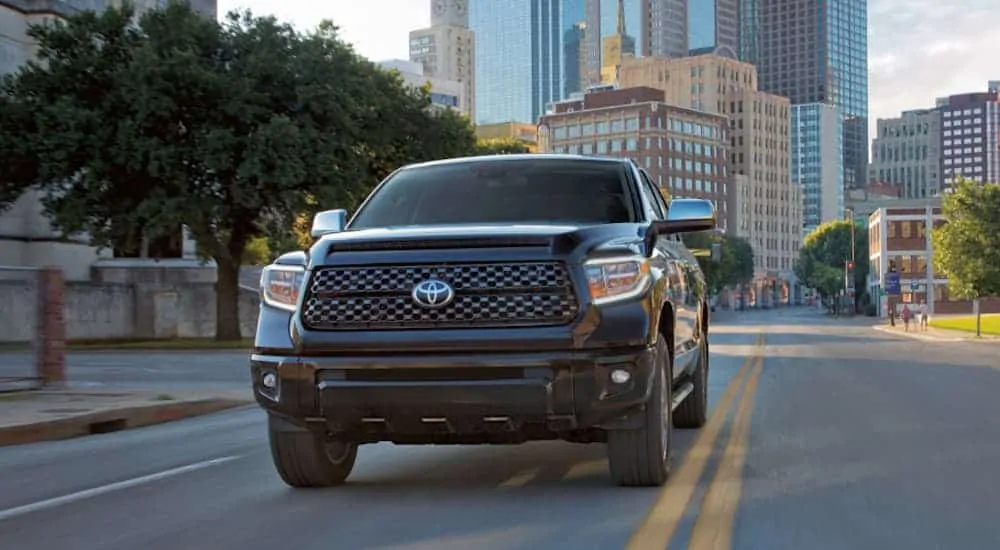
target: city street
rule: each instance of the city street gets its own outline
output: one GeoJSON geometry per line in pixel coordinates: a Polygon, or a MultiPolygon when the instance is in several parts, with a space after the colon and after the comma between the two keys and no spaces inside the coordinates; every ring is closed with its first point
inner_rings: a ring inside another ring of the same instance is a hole
{"type": "MultiPolygon", "coordinates": [[[[311,549],[509,549],[732,548],[740,550],[930,548],[993,549],[1000,537],[996,514],[1000,507],[1000,376],[997,344],[925,342],[872,330],[871,319],[832,320],[805,309],[729,314],[713,328],[710,402],[714,413],[705,429],[676,432],[672,477],[663,489],[624,489],[609,484],[603,446],[549,442],[507,447],[409,447],[385,445],[363,447],[348,485],[330,490],[293,491],[282,484],[271,466],[262,413],[253,407],[164,425],[66,441],[0,448],[0,549],[219,550],[264,548],[311,549]],[[754,343],[764,333],[763,362],[754,343]]],[[[71,359],[72,371],[90,383],[209,384],[230,387],[246,382],[245,358],[233,352],[184,357],[179,354],[93,354],[91,366],[71,359]]]]}

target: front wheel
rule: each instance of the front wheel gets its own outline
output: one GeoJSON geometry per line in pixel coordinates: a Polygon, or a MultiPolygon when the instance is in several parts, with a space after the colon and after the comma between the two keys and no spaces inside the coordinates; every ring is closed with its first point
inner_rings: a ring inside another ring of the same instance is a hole
{"type": "Polygon", "coordinates": [[[271,452],[274,465],[280,477],[287,485],[298,488],[328,487],[342,484],[350,474],[355,464],[358,448],[356,443],[329,440],[321,435],[306,431],[278,431],[273,425],[273,419],[269,419],[268,431],[271,452]]]}
{"type": "Polygon", "coordinates": [[[666,338],[662,334],[658,339],[654,360],[656,372],[652,394],[643,411],[642,426],[636,429],[609,430],[607,443],[610,475],[619,486],[661,486],[667,481],[670,468],[672,400],[672,363],[666,338]]]}

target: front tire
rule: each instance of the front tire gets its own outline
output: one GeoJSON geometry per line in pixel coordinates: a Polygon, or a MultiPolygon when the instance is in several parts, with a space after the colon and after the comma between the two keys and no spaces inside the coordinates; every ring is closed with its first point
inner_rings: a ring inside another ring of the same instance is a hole
{"type": "Polygon", "coordinates": [[[275,428],[273,419],[269,419],[269,441],[273,463],[281,479],[289,486],[299,488],[329,487],[342,484],[352,472],[356,459],[358,447],[355,443],[336,441],[332,441],[320,435],[307,431],[280,431],[275,428]]]}
{"type": "Polygon", "coordinates": [[[691,376],[691,381],[694,387],[692,392],[678,407],[673,418],[674,426],[680,429],[695,429],[703,427],[707,421],[708,401],[708,385],[709,353],[707,335],[703,334],[699,346],[698,364],[691,376]]]}
{"type": "Polygon", "coordinates": [[[656,347],[654,362],[656,369],[652,394],[642,413],[642,427],[635,429],[609,430],[607,444],[610,475],[619,486],[661,486],[666,482],[670,471],[672,399],[672,362],[666,337],[661,334],[656,347]]]}

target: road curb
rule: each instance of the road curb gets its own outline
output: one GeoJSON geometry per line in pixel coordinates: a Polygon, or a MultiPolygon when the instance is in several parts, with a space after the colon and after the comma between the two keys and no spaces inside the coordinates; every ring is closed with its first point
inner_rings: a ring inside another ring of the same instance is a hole
{"type": "Polygon", "coordinates": [[[881,332],[902,337],[909,338],[922,341],[948,343],[975,341],[967,338],[958,337],[948,338],[944,338],[920,334],[918,333],[910,333],[903,331],[894,330],[883,326],[874,325],[872,328],[881,332]]]}
{"type": "Polygon", "coordinates": [[[164,403],[98,411],[69,417],[0,428],[0,447],[5,446],[66,439],[159,424],[212,413],[252,404],[251,399],[236,399],[208,398],[189,401],[164,403]]]}

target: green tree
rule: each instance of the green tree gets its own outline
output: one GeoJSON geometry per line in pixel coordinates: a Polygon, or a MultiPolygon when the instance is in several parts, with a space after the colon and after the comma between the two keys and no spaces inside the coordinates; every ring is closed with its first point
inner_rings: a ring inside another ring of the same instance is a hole
{"type": "Polygon", "coordinates": [[[44,191],[45,209],[63,233],[87,232],[98,246],[132,244],[141,236],[156,238],[187,224],[201,251],[217,264],[217,340],[239,339],[238,269],[252,240],[280,227],[292,234],[296,223],[284,224],[316,209],[355,205],[380,178],[400,164],[472,152],[475,141],[467,121],[432,109],[426,91],[404,86],[400,78],[359,57],[328,22],[304,34],[270,17],[254,17],[250,12],[230,13],[222,22],[206,19],[182,3],[171,3],[165,9],[143,13],[135,25],[131,5],[95,13],[87,11],[61,22],[30,29],[30,36],[39,43],[38,58],[4,81],[0,119],[4,122],[0,158],[32,159],[15,169],[2,162],[0,178],[8,195],[38,184],[44,191]]]}
{"type": "Polygon", "coordinates": [[[855,304],[859,304],[865,291],[868,272],[868,243],[867,228],[853,221],[837,220],[824,223],[806,236],[799,252],[799,259],[794,267],[798,278],[807,285],[817,290],[821,296],[828,298],[837,295],[845,286],[845,272],[846,264],[852,257],[851,233],[853,223],[855,236],[853,253],[855,260],[854,276],[855,304]]]}
{"type": "Polygon", "coordinates": [[[492,138],[490,139],[480,139],[476,145],[476,150],[477,154],[484,155],[518,154],[531,153],[531,145],[525,142],[514,138],[492,138]]]}
{"type": "Polygon", "coordinates": [[[752,248],[747,240],[737,236],[720,234],[715,232],[706,231],[686,234],[684,239],[686,246],[695,252],[700,266],[705,275],[708,288],[713,293],[719,292],[723,288],[729,286],[738,286],[748,283],[753,279],[754,269],[754,258],[752,248]],[[718,255],[714,258],[709,255],[712,250],[715,245],[718,255]]]}
{"type": "Polygon", "coordinates": [[[931,232],[936,270],[948,278],[949,294],[957,298],[974,300],[976,315],[976,334],[981,337],[981,315],[978,305],[980,298],[1000,295],[1000,184],[979,184],[964,179],[957,182],[954,192],[944,197],[942,208],[947,223],[931,232]]]}

